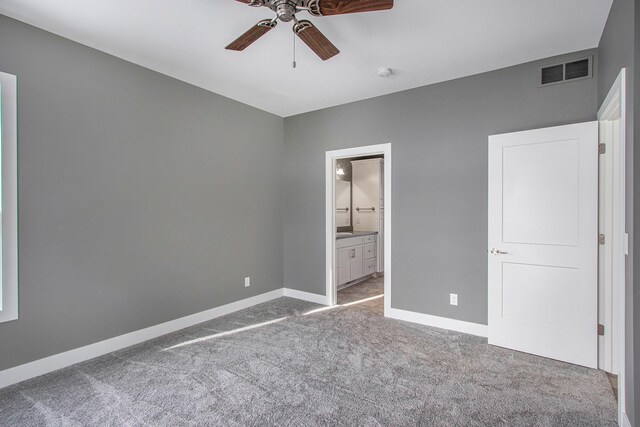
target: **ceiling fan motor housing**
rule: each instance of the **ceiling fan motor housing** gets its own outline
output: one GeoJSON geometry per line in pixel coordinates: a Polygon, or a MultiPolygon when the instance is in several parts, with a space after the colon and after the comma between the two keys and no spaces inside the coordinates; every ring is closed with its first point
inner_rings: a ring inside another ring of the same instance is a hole
{"type": "Polygon", "coordinates": [[[297,12],[297,7],[298,5],[296,1],[286,0],[277,0],[272,2],[272,7],[275,6],[275,10],[278,17],[281,21],[285,22],[289,22],[293,20],[296,12],[297,12]]]}

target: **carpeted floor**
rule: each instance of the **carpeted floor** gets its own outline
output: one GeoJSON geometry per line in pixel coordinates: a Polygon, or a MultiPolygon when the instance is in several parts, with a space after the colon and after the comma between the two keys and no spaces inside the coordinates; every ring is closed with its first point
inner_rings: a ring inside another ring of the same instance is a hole
{"type": "Polygon", "coordinates": [[[0,426],[105,426],[183,426],[206,425],[241,426],[304,426],[325,425],[370,426],[615,426],[616,404],[605,373],[489,346],[484,339],[384,318],[375,309],[383,300],[372,295],[366,303],[328,308],[292,299],[282,298],[1,390],[0,395],[0,426]]]}

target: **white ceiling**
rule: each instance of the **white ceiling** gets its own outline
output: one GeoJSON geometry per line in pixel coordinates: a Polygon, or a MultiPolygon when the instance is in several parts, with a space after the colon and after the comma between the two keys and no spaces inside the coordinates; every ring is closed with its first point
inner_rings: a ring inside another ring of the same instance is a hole
{"type": "Polygon", "coordinates": [[[227,51],[223,48],[258,21],[273,16],[267,8],[253,8],[232,0],[0,0],[0,13],[20,20],[140,65],[284,117],[500,68],[529,61],[597,46],[613,0],[397,0],[394,8],[388,11],[315,18],[302,11],[298,18],[310,19],[342,52],[337,56],[324,63],[304,45],[298,41],[297,69],[291,69],[293,34],[289,24],[281,23],[272,31],[242,53],[227,51]],[[378,78],[377,71],[379,67],[391,67],[395,74],[389,79],[378,78]]]}

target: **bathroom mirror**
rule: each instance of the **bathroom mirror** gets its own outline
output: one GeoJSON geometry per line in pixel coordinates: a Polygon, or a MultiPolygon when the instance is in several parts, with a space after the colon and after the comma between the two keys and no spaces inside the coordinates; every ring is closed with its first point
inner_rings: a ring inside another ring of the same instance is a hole
{"type": "Polygon", "coordinates": [[[335,186],[336,210],[336,227],[346,227],[351,226],[351,181],[336,180],[335,186]]]}

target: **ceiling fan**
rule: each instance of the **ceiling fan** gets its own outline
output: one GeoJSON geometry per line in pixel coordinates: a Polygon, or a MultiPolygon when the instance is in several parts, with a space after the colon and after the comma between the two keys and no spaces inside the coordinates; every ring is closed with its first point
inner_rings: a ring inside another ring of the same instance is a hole
{"type": "Polygon", "coordinates": [[[312,50],[323,60],[327,60],[338,54],[339,50],[308,20],[298,20],[295,14],[301,11],[306,11],[312,15],[317,17],[392,9],[394,0],[236,0],[249,6],[258,7],[267,7],[276,13],[275,18],[262,20],[226,47],[227,50],[242,51],[268,32],[277,25],[277,21],[288,22],[294,21],[293,32],[312,50]]]}

